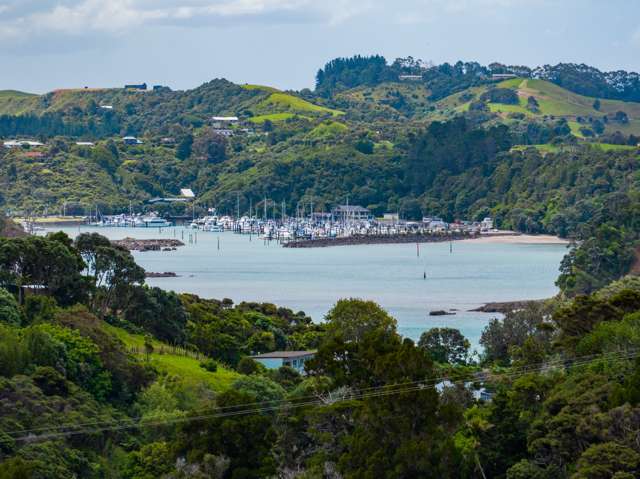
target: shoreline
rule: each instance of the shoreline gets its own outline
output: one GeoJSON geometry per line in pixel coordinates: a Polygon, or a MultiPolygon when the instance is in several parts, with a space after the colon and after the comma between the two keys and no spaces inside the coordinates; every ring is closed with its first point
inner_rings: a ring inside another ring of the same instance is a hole
{"type": "Polygon", "coordinates": [[[423,234],[379,235],[356,235],[347,237],[308,239],[288,242],[282,245],[286,248],[307,248],[383,244],[428,243],[456,241],[466,242],[471,241],[492,244],[561,244],[568,245],[571,241],[550,235],[539,235],[521,234],[510,231],[506,231],[498,233],[474,235],[462,233],[446,234],[423,234]]]}

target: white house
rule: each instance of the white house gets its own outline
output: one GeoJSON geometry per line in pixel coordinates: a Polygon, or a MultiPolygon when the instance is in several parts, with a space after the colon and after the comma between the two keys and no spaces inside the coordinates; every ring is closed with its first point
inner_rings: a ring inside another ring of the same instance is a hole
{"type": "Polygon", "coordinates": [[[481,225],[481,230],[484,231],[488,231],[493,230],[494,226],[492,218],[488,217],[487,217],[482,220],[481,225]]]}
{"type": "Polygon", "coordinates": [[[138,145],[143,143],[143,142],[134,136],[126,136],[122,138],[123,143],[129,145],[138,145]]]}
{"type": "Polygon", "coordinates": [[[316,351],[276,351],[259,355],[249,356],[254,360],[260,363],[269,369],[277,369],[283,366],[289,366],[296,370],[303,375],[304,371],[304,366],[305,362],[313,358],[316,351]]]}
{"type": "Polygon", "coordinates": [[[195,198],[195,194],[194,193],[191,189],[187,188],[181,188],[180,191],[181,196],[185,198],[189,198],[191,199],[195,198]]]}
{"type": "Polygon", "coordinates": [[[404,81],[418,81],[422,80],[422,75],[416,75],[407,74],[403,75],[399,75],[399,80],[404,81]]]}
{"type": "Polygon", "coordinates": [[[3,142],[4,148],[8,148],[31,147],[35,147],[44,146],[44,144],[40,142],[31,140],[11,140],[3,142]]]}
{"type": "Polygon", "coordinates": [[[212,126],[219,129],[231,126],[236,124],[239,122],[239,118],[236,116],[213,116],[211,118],[212,126]]]}

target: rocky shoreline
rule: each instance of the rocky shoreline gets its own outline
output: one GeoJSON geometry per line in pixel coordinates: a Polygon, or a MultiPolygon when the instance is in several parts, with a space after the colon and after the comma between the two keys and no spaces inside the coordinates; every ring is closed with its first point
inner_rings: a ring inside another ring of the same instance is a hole
{"type": "Polygon", "coordinates": [[[185,245],[182,241],[175,239],[138,239],[127,237],[121,240],[113,240],[112,243],[125,248],[130,251],[138,251],[142,252],[147,251],[169,251],[174,250],[178,247],[185,245]]]}
{"type": "Polygon", "coordinates": [[[481,237],[478,235],[459,233],[452,234],[409,234],[387,235],[356,235],[345,237],[329,238],[307,239],[286,242],[283,246],[287,248],[302,248],[325,247],[355,245],[380,244],[417,243],[431,243],[475,239],[481,237]]]}
{"type": "Polygon", "coordinates": [[[145,277],[148,278],[167,278],[169,277],[174,278],[179,276],[174,272],[151,272],[147,271],[146,273],[145,271],[145,277]]]}
{"type": "Polygon", "coordinates": [[[532,303],[538,303],[545,300],[517,300],[519,301],[497,302],[489,302],[478,308],[473,309],[468,311],[473,312],[500,313],[504,314],[521,309],[532,303]]]}

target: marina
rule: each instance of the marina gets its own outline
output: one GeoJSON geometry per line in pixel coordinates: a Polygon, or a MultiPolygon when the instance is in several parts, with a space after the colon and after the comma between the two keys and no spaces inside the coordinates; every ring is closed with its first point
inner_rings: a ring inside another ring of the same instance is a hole
{"type": "Polygon", "coordinates": [[[128,236],[138,239],[181,239],[186,245],[173,251],[157,251],[133,252],[137,262],[150,272],[173,272],[175,276],[148,278],[147,284],[179,292],[188,292],[209,298],[230,298],[234,301],[263,301],[304,311],[316,321],[321,321],[326,313],[338,299],[352,297],[369,299],[377,301],[398,320],[399,332],[417,341],[422,332],[432,327],[458,327],[477,349],[481,331],[490,319],[500,314],[470,311],[486,303],[547,298],[558,292],[554,284],[560,261],[566,252],[565,244],[536,244],[534,238],[528,243],[494,243],[491,238],[450,243],[428,243],[420,246],[418,256],[415,244],[387,244],[357,245],[346,248],[289,249],[255,235],[243,235],[226,232],[194,231],[187,227],[162,228],[82,227],[61,228],[72,237],[83,231],[98,232],[112,239],[122,239],[128,236]],[[429,316],[430,311],[458,309],[455,315],[429,316]]]}

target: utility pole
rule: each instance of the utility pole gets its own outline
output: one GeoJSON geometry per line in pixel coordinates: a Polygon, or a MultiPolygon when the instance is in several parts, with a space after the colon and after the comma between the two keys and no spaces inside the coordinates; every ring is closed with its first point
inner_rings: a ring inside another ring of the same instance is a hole
{"type": "Polygon", "coordinates": [[[237,216],[236,214],[236,219],[239,220],[240,216],[240,200],[239,191],[236,191],[236,197],[237,195],[236,202],[236,210],[237,216]]]}

